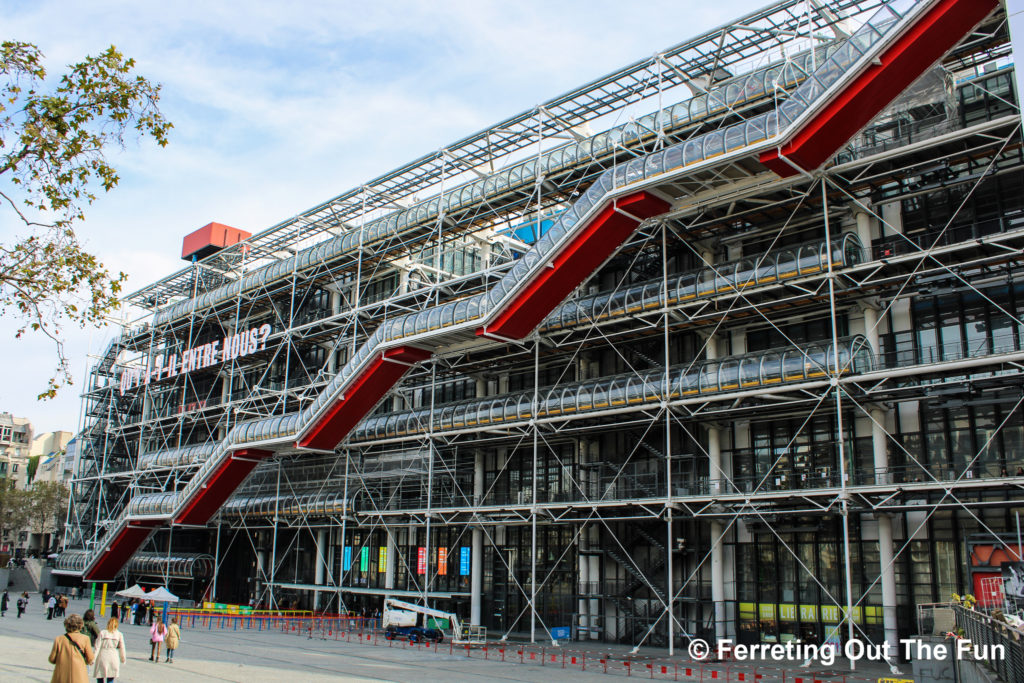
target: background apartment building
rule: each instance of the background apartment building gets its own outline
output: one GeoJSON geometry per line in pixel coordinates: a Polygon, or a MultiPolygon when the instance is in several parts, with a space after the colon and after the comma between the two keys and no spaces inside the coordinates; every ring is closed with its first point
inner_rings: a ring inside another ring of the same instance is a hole
{"type": "Polygon", "coordinates": [[[20,486],[24,487],[33,436],[33,429],[29,419],[16,417],[7,412],[1,412],[0,417],[0,478],[12,479],[20,486]]]}

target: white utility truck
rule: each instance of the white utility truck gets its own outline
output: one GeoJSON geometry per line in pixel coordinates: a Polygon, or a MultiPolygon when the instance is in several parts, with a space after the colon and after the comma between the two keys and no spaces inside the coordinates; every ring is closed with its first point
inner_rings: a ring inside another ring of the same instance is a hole
{"type": "Polygon", "coordinates": [[[404,637],[414,642],[425,641],[441,642],[447,637],[457,644],[486,644],[486,627],[470,625],[463,625],[455,614],[391,598],[385,598],[382,622],[386,638],[390,640],[399,637],[404,637]]]}

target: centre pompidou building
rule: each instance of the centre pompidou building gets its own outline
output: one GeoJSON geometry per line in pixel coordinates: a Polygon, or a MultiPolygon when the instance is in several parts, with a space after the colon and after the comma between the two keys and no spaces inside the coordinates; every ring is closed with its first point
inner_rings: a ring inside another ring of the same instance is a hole
{"type": "Polygon", "coordinates": [[[337,611],[379,607],[384,595],[427,601],[502,635],[522,632],[546,640],[553,627],[571,626],[579,639],[660,645],[716,635],[751,642],[856,634],[876,642],[915,632],[914,606],[981,589],[1013,542],[1024,482],[1024,322],[1024,168],[1011,39],[1003,6],[991,0],[841,0],[825,3],[787,0],[674,46],[446,146],[253,235],[213,223],[185,241],[189,266],[126,297],[133,317],[92,368],[83,398],[83,423],[66,542],[56,570],[66,580],[167,582],[190,597],[337,611]]]}

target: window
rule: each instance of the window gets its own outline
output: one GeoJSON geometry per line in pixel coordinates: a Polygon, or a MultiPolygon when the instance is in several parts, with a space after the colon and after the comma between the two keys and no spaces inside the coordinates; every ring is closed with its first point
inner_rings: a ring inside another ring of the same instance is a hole
{"type": "Polygon", "coordinates": [[[11,441],[11,426],[0,426],[0,441],[11,441]]]}
{"type": "Polygon", "coordinates": [[[19,465],[17,464],[13,464],[12,469],[12,473],[17,473],[19,469],[19,465]]]}

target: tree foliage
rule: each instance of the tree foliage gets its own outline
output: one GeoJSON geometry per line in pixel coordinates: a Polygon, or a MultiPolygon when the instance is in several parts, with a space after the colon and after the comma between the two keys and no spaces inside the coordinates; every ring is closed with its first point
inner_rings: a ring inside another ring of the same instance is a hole
{"type": "Polygon", "coordinates": [[[0,478],[0,539],[10,533],[14,535],[27,527],[32,514],[31,493],[25,490],[16,488],[14,479],[0,478]]]}
{"type": "Polygon", "coordinates": [[[54,81],[47,78],[41,51],[30,42],[0,42],[0,203],[13,211],[26,233],[0,243],[0,315],[14,315],[18,320],[17,337],[34,330],[47,336],[56,344],[57,366],[40,398],[53,397],[61,386],[72,383],[61,335],[62,325],[70,323],[82,326],[102,324],[105,315],[116,308],[125,274],[111,275],[93,253],[86,250],[72,226],[84,217],[84,207],[95,201],[94,185],[108,191],[116,186],[120,178],[106,156],[111,147],[124,147],[126,137],[150,138],[165,147],[172,124],[159,111],[160,87],[133,73],[135,63],[112,46],[97,56],[88,56],[54,81]]]}
{"type": "Polygon", "coordinates": [[[30,514],[30,527],[36,533],[58,532],[64,524],[70,494],[69,490],[62,482],[38,481],[32,484],[29,490],[30,514]]]}
{"type": "Polygon", "coordinates": [[[38,534],[52,533],[54,538],[58,537],[64,525],[70,494],[69,489],[61,482],[40,481],[33,483],[27,490],[15,487],[15,480],[10,478],[0,478],[0,539],[9,534],[16,540],[17,534],[26,529],[38,534]]]}

